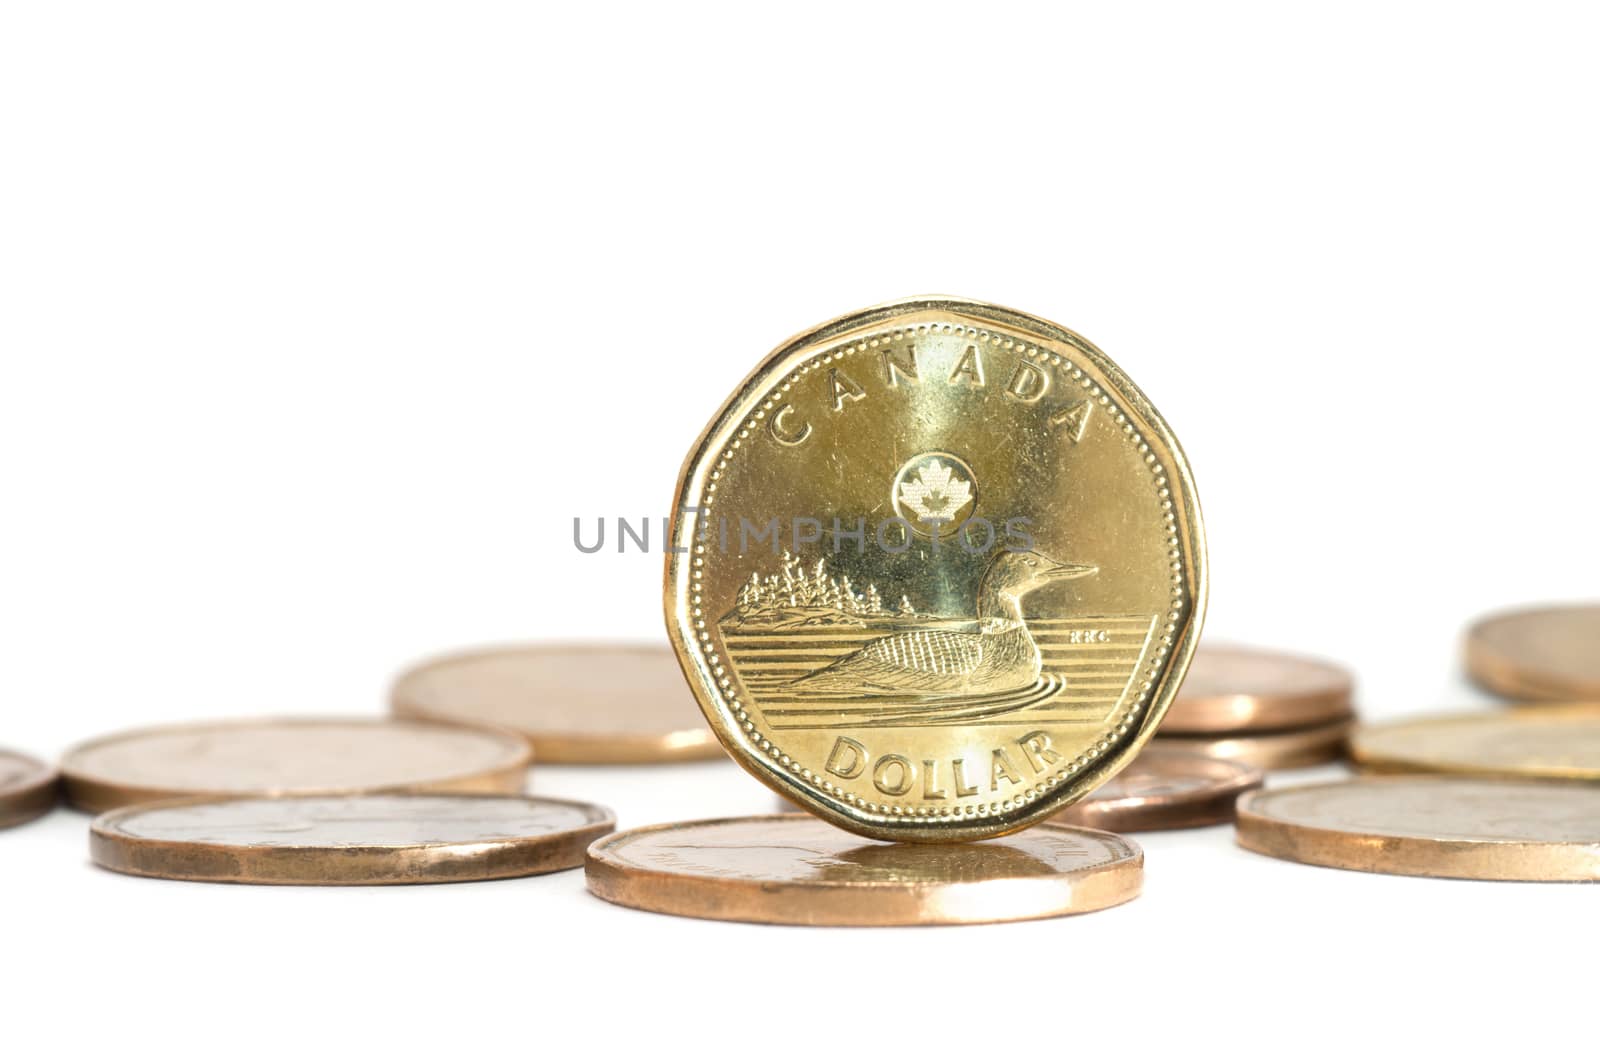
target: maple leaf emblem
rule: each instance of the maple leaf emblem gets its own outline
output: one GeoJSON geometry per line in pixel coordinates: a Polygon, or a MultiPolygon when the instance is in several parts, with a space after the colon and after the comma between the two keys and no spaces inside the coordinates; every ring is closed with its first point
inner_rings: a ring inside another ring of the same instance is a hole
{"type": "Polygon", "coordinates": [[[957,513],[971,500],[971,484],[954,473],[954,469],[933,458],[918,469],[915,479],[902,482],[900,486],[900,501],[924,521],[935,519],[952,521],[957,513]]]}

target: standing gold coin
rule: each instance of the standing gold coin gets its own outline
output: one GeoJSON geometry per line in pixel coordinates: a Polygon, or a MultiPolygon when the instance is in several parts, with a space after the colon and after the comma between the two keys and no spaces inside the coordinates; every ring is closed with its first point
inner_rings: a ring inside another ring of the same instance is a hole
{"type": "Polygon", "coordinates": [[[1240,800],[1237,829],[1238,843],[1256,852],[1315,865],[1392,874],[1496,880],[1600,881],[1600,788],[1571,784],[1407,776],[1362,778],[1338,783],[1255,792],[1240,800]]]}
{"type": "Polygon", "coordinates": [[[590,804],[517,795],[399,794],[352,796],[300,796],[164,802],[112,811],[96,819],[91,830],[91,854],[97,865],[127,874],[183,880],[278,884],[385,884],[459,882],[525,876],[574,868],[582,864],[586,846],[615,827],[610,811],[590,804]]]}
{"type": "Polygon", "coordinates": [[[664,591],[669,631],[705,715],[734,758],[775,790],[844,829],[889,840],[950,841],[1005,834],[1047,818],[1112,776],[1134,756],[1164,714],[1193,651],[1205,604],[1205,552],[1193,483],[1177,441],[1148,400],[1103,353],[1067,329],[1012,310],[948,298],[926,298],[861,311],[821,326],[782,345],[737,388],[691,451],[680,478],[664,591]]]}
{"type": "Polygon", "coordinates": [[[34,819],[49,811],[57,802],[57,775],[53,768],[34,758],[15,752],[0,750],[0,828],[12,827],[34,819]]]}
{"type": "Polygon", "coordinates": [[[1351,754],[1358,764],[1373,770],[1397,772],[1436,772],[1495,776],[1600,781],[1600,705],[1532,706],[1510,713],[1456,715],[1357,728],[1350,740],[1351,754]]]}
{"type": "Polygon", "coordinates": [[[1199,647],[1173,705],[1161,725],[1161,733],[1180,735],[1253,732],[1326,725],[1352,716],[1353,678],[1347,670],[1329,663],[1275,651],[1207,644],[1199,647]]]}
{"type": "Polygon", "coordinates": [[[1158,735],[1151,746],[1163,749],[1232,760],[1266,770],[1301,768],[1340,760],[1345,756],[1347,739],[1352,729],[1351,722],[1342,720],[1328,724],[1281,731],[1209,736],[1178,736],[1158,735]]]}
{"type": "Polygon", "coordinates": [[[1192,754],[1160,750],[1151,744],[1128,767],[1089,796],[1057,814],[1053,822],[1115,832],[1124,832],[1199,827],[1232,821],[1238,796],[1263,785],[1262,772],[1240,762],[1192,754]]]}
{"type": "Polygon", "coordinates": [[[979,923],[1051,917],[1103,909],[1136,898],[1142,884],[1142,851],[1132,841],[1107,833],[1047,824],[1020,834],[980,843],[935,845],[886,843],[859,838],[808,815],[791,814],[662,825],[618,833],[593,844],[586,863],[588,889],[606,901],[651,911],[691,917],[782,924],[873,926],[979,923]]]}
{"type": "Polygon", "coordinates": [[[62,775],[68,800],[82,809],[99,812],[122,806],[184,796],[348,794],[403,790],[471,792],[519,792],[532,756],[526,740],[507,730],[414,720],[316,719],[281,718],[192,724],[127,731],[80,745],[63,756],[62,775]]]}
{"type": "Polygon", "coordinates": [[[1499,614],[1480,620],[1468,630],[1465,647],[1467,668],[1474,680],[1486,689],[1509,698],[1528,700],[1600,700],[1600,603],[1531,609],[1499,614]]]}
{"type": "Polygon", "coordinates": [[[665,646],[594,644],[541,644],[488,649],[436,659],[409,670],[396,681],[391,694],[392,709],[397,715],[500,725],[528,737],[540,762],[596,764],[654,762],[723,757],[724,752],[702,716],[671,650],[665,646]]]}

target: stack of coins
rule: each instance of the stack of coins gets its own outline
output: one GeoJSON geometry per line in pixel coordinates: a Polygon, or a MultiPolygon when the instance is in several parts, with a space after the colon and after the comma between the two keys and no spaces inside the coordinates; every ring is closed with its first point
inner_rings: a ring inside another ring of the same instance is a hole
{"type": "MultiPolygon", "coordinates": [[[[601,807],[522,795],[534,751],[552,761],[597,763],[667,762],[723,755],[688,693],[673,655],[662,647],[598,644],[501,647],[454,655],[411,668],[393,686],[394,720],[290,718],[204,723],[124,732],[89,741],[66,753],[62,781],[71,804],[102,815],[93,823],[91,849],[96,863],[119,872],[176,879],[259,883],[376,884],[482,880],[577,868],[589,842],[614,828],[613,814],[601,807]]],[[[55,776],[0,756],[0,821],[16,820],[55,776]]]]}
{"type": "MultiPolygon", "coordinates": [[[[1359,727],[1349,741],[1355,763],[1374,774],[1346,782],[1256,793],[1240,800],[1237,836],[1241,845],[1264,854],[1317,865],[1395,874],[1529,881],[1600,881],[1600,724],[1600,703],[1524,706],[1510,712],[1457,714],[1359,727]]],[[[1553,698],[1594,694],[1600,675],[1600,607],[1540,608],[1492,616],[1473,624],[1467,635],[1467,669],[1481,685],[1508,695],[1553,698]]]]}
{"type": "Polygon", "coordinates": [[[79,808],[102,813],[91,826],[91,855],[98,865],[119,872],[172,879],[284,884],[389,884],[495,879],[576,868],[589,841],[612,830],[614,819],[600,807],[521,795],[532,752],[526,739],[508,730],[420,720],[282,718],[204,723],[129,731],[95,739],[68,751],[61,766],[67,799],[79,808]]]}
{"type": "Polygon", "coordinates": [[[1279,652],[1231,646],[1203,645],[1197,652],[1178,696],[1162,723],[1154,746],[1236,760],[1264,769],[1298,768],[1340,759],[1354,716],[1352,675],[1343,668],[1330,663],[1279,652]]]}
{"type": "Polygon", "coordinates": [[[493,879],[577,868],[590,841],[613,830],[614,817],[602,807],[522,795],[530,760],[605,764],[677,761],[722,756],[722,750],[688,692],[673,654],[662,646],[593,643],[512,646],[461,653],[412,667],[394,683],[391,720],[291,718],[207,723],[126,732],[96,739],[69,751],[62,766],[67,797],[75,806],[104,814],[93,824],[91,850],[97,864],[130,874],[190,880],[310,884],[389,884],[493,879]]]}

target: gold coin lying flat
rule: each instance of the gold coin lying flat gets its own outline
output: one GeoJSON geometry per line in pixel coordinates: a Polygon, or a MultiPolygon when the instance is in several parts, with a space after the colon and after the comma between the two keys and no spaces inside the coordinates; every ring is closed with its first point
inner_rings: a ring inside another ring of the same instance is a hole
{"type": "Polygon", "coordinates": [[[1479,620],[1467,632],[1465,648],[1467,668],[1474,680],[1489,691],[1517,700],[1600,700],[1600,604],[1537,608],[1499,614],[1479,620]]]}
{"type": "Polygon", "coordinates": [[[926,298],[864,310],[785,342],[739,386],[692,449],[680,478],[664,591],[670,633],[705,715],[737,761],[768,785],[839,827],[876,838],[938,842],[1005,834],[1045,819],[1110,777],[1135,755],[1166,710],[1193,651],[1205,604],[1205,551],[1195,491],[1179,444],[1149,401],[1103,353],[1065,328],[1011,310],[949,298],[926,298]]]}
{"type": "Polygon", "coordinates": [[[1185,753],[1160,750],[1152,743],[1122,772],[1087,797],[1056,815],[1053,822],[1115,832],[1124,832],[1199,827],[1232,821],[1238,796],[1263,784],[1262,772],[1240,762],[1185,753]]]}
{"type": "Polygon", "coordinates": [[[1365,777],[1339,783],[1255,792],[1240,800],[1236,838],[1242,846],[1263,854],[1323,866],[1392,874],[1497,880],[1600,881],[1600,788],[1574,784],[1410,776],[1402,777],[1365,777]]]}
{"type": "Polygon", "coordinates": [[[531,741],[540,762],[596,764],[654,762],[724,757],[722,747],[708,728],[670,648],[620,644],[541,644],[488,649],[431,660],[406,672],[396,681],[391,694],[392,710],[398,715],[494,724],[518,731],[531,741]]]}
{"type": "Polygon", "coordinates": [[[36,818],[49,811],[57,802],[57,772],[45,763],[23,754],[0,749],[0,828],[12,827],[36,818]]]}
{"type": "Polygon", "coordinates": [[[1232,760],[1265,770],[1300,768],[1339,760],[1344,757],[1347,739],[1351,730],[1351,722],[1343,720],[1323,725],[1269,732],[1255,732],[1236,735],[1188,736],[1159,735],[1151,743],[1151,747],[1232,760]]]}
{"type": "Polygon", "coordinates": [[[1132,841],[1107,833],[1045,824],[1016,835],[980,843],[934,845],[885,843],[854,836],[809,815],[790,814],[663,825],[617,833],[593,844],[585,864],[588,887],[596,896],[625,906],[682,916],[767,923],[854,926],[977,923],[1040,918],[1094,911],[1136,898],[1142,883],[1142,852],[1132,841]]]}
{"type": "Polygon", "coordinates": [[[1207,734],[1300,728],[1348,719],[1352,713],[1353,679],[1349,672],[1330,663],[1275,651],[1204,644],[1196,652],[1184,682],[1159,731],[1165,734],[1207,734]]]}
{"type": "Polygon", "coordinates": [[[1436,772],[1496,776],[1600,781],[1600,705],[1531,706],[1511,713],[1453,715],[1398,723],[1358,727],[1350,739],[1351,755],[1359,764],[1372,770],[1398,772],[1436,772]]]}
{"type": "Polygon", "coordinates": [[[526,740],[506,730],[413,720],[296,719],[285,718],[203,723],[134,730],[96,739],[70,750],[62,760],[62,776],[68,800],[82,809],[98,812],[127,805],[186,796],[349,794],[401,790],[476,792],[520,792],[531,755],[526,740]]]}
{"type": "Polygon", "coordinates": [[[301,796],[212,800],[180,800],[114,810],[96,819],[91,830],[91,853],[96,864],[126,874],[184,880],[280,884],[386,884],[460,882],[526,876],[581,866],[587,845],[615,828],[610,811],[589,804],[516,795],[398,794],[355,796],[301,796]]]}

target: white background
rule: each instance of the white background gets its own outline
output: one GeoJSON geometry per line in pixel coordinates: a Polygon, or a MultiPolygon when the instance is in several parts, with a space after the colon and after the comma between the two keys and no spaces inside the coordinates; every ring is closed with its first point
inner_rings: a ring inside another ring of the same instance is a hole
{"type": "MultiPolygon", "coordinates": [[[[737,5],[318,3],[9,4],[0,9],[0,666],[0,744],[52,756],[79,739],[132,724],[263,712],[376,713],[395,667],[443,647],[543,636],[661,637],[659,555],[578,554],[572,517],[664,515],[683,453],[735,382],[782,338],[840,312],[912,293],[953,293],[1015,305],[1080,330],[1139,380],[1188,448],[1212,542],[1210,635],[1311,650],[1356,666],[1368,715],[1389,717],[1481,701],[1456,677],[1459,628],[1476,612],[1517,602],[1596,595],[1595,307],[1600,239],[1596,26],[1582,7],[1441,5],[737,5]]],[[[1399,880],[1278,863],[1233,849],[1227,829],[1147,837],[1147,894],[1094,917],[990,928],[827,932],[686,921],[611,908],[583,893],[581,874],[455,888],[280,890],[138,881],[88,866],[84,817],[65,811],[0,837],[0,1052],[157,1055],[468,1055],[632,1046],[656,1052],[1070,1056],[1111,1048],[1147,1055],[1421,1045],[1529,1046],[1590,1010],[1599,895],[1584,887],[1399,880]]],[[[535,790],[604,800],[626,824],[767,809],[770,796],[729,763],[678,768],[538,771],[535,790]]]]}

